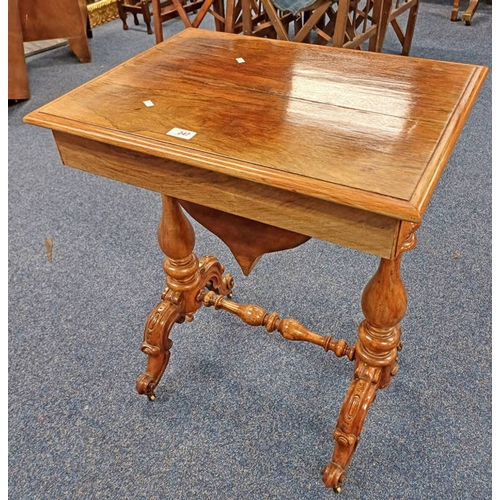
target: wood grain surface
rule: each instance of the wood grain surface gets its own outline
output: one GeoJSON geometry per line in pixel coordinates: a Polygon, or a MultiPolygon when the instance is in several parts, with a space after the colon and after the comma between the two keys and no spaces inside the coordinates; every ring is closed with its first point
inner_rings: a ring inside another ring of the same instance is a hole
{"type": "Polygon", "coordinates": [[[397,218],[419,222],[487,73],[487,67],[307,45],[192,29],[188,29],[25,117],[27,122],[251,181],[397,218]],[[186,140],[165,135],[174,127],[196,132],[193,138],[186,140]],[[143,105],[148,99],[155,105],[150,107],[143,105]]]}

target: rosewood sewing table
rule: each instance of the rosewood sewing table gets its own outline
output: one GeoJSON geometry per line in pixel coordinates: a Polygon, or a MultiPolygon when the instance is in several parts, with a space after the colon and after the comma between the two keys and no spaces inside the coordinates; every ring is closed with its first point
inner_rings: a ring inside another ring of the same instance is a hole
{"type": "Polygon", "coordinates": [[[192,29],[188,29],[29,114],[24,121],[52,129],[63,164],[161,193],[164,207],[159,228],[159,243],[165,255],[166,286],[159,303],[146,322],[142,351],[147,355],[147,370],[137,379],[137,391],[152,398],[170,357],[170,331],[175,322],[189,321],[202,305],[230,311],[249,324],[279,331],[286,339],[308,341],[354,361],[354,376],[344,401],[333,436],[336,442],[332,458],[323,471],[323,483],[339,492],[361,433],[367,412],[377,390],[387,386],[397,371],[397,357],[400,346],[400,323],[407,306],[405,289],[400,277],[401,255],[416,244],[415,232],[487,73],[486,67],[316,46],[192,29]],[[361,305],[365,318],[360,325],[355,346],[312,332],[292,319],[283,319],[254,305],[240,305],[231,300],[232,279],[213,255],[199,258],[193,253],[195,234],[185,211],[221,238],[229,247],[246,275],[264,253],[295,247],[312,237],[349,247],[381,257],[378,269],[362,294],[361,305]]]}

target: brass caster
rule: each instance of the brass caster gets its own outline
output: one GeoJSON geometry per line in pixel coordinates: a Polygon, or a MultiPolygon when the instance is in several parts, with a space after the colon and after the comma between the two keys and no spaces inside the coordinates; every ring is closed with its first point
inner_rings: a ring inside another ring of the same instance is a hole
{"type": "Polygon", "coordinates": [[[339,465],[331,461],[322,469],[322,475],[324,484],[327,488],[331,488],[335,493],[340,493],[342,485],[345,479],[345,470],[339,465]]]}
{"type": "Polygon", "coordinates": [[[233,293],[231,292],[227,294],[227,298],[230,299],[234,298],[233,297],[233,293]]]}
{"type": "Polygon", "coordinates": [[[155,397],[154,393],[152,394],[148,394],[147,396],[150,401],[155,401],[156,397],[155,397]]]}

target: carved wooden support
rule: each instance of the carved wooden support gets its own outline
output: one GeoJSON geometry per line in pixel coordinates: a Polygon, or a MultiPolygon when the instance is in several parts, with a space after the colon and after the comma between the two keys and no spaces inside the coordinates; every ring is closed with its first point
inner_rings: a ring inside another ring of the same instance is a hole
{"type": "Polygon", "coordinates": [[[377,386],[380,379],[381,368],[371,367],[364,363],[358,363],[355,368],[354,378],[346,395],[333,436],[336,442],[332,459],[323,470],[323,480],[326,486],[334,489],[337,493],[341,492],[341,487],[345,479],[345,470],[348,466],[358,444],[364,423],[369,407],[376,397],[377,386]]]}
{"type": "Polygon", "coordinates": [[[199,260],[194,253],[194,232],[178,201],[168,196],[163,196],[163,210],[159,230],[159,243],[166,256],[164,262],[167,286],[162,295],[162,300],[149,316],[141,349],[148,357],[147,370],[137,380],[138,392],[154,399],[154,390],[162,376],[168,363],[172,342],[169,338],[170,331],[175,322],[191,321],[195,312],[203,305],[225,310],[238,316],[247,324],[253,326],[264,326],[268,332],[278,331],[287,340],[304,341],[318,345],[340,357],[344,356],[355,361],[354,377],[344,401],[334,433],[336,444],[332,458],[323,471],[324,484],[339,492],[345,477],[345,470],[351,460],[359,440],[369,407],[375,398],[377,389],[386,387],[397,372],[397,354],[401,347],[400,340],[401,330],[399,324],[406,311],[406,293],[400,275],[402,253],[414,247],[416,243],[414,232],[419,224],[402,223],[398,239],[398,253],[393,259],[381,259],[379,268],[364,290],[361,303],[365,319],[360,325],[358,331],[358,340],[355,346],[348,346],[344,340],[337,340],[311,332],[294,319],[280,319],[277,313],[269,313],[255,305],[240,305],[224,297],[230,295],[234,284],[231,275],[223,275],[224,267],[212,256],[205,256],[199,260]]]}
{"type": "Polygon", "coordinates": [[[297,341],[306,341],[323,347],[325,351],[333,351],[337,357],[347,356],[350,360],[354,359],[355,348],[352,346],[348,346],[345,340],[335,340],[331,337],[325,337],[310,331],[294,319],[280,319],[277,313],[268,313],[263,309],[255,305],[242,305],[226,299],[222,296],[210,291],[203,295],[203,304],[208,307],[212,306],[216,309],[222,309],[236,315],[246,323],[251,326],[264,326],[269,333],[277,330],[282,336],[288,340],[297,341]]]}
{"type": "Polygon", "coordinates": [[[172,327],[176,322],[191,321],[195,312],[201,307],[205,287],[207,283],[224,295],[230,294],[233,286],[233,278],[228,274],[223,277],[224,267],[212,256],[206,256],[199,260],[193,252],[195,238],[193,229],[176,199],[163,195],[163,210],[159,230],[159,244],[166,256],[163,265],[166,275],[167,286],[162,295],[162,300],[151,313],[146,323],[144,337],[141,349],[148,357],[146,372],[138,377],[136,386],[139,393],[147,395],[149,399],[154,400],[154,390],[161,378],[169,361],[172,342],[169,336],[172,327]]]}
{"type": "Polygon", "coordinates": [[[397,256],[392,259],[381,259],[378,269],[367,285],[362,295],[361,304],[365,319],[359,326],[355,354],[355,368],[354,377],[343,403],[333,436],[336,442],[332,459],[323,470],[323,478],[325,485],[340,493],[345,477],[345,471],[351,460],[358,443],[369,407],[375,398],[377,389],[387,387],[398,369],[397,355],[401,347],[400,339],[401,333],[400,323],[406,311],[407,303],[406,292],[400,276],[400,268],[402,253],[411,249],[416,245],[416,236],[413,232],[418,228],[418,224],[410,223],[403,223],[401,228],[397,256]]]}
{"type": "Polygon", "coordinates": [[[146,323],[144,335],[144,340],[141,346],[141,351],[145,353],[148,357],[146,372],[139,376],[136,383],[137,391],[141,394],[147,395],[150,400],[154,400],[154,390],[162,376],[169,361],[172,342],[168,337],[171,329],[174,323],[181,321],[184,316],[184,305],[179,296],[167,288],[162,295],[163,301],[157,305],[150,315],[146,323]]]}

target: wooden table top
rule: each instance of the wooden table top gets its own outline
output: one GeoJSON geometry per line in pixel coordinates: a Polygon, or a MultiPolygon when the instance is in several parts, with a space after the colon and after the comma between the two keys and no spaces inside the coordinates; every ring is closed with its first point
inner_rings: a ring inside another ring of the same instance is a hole
{"type": "Polygon", "coordinates": [[[193,29],[187,29],[28,115],[24,121],[55,130],[260,183],[400,219],[419,222],[488,71],[486,67],[392,55],[316,46],[193,29]],[[195,132],[193,137],[185,139],[167,135],[174,128],[195,132]]]}

